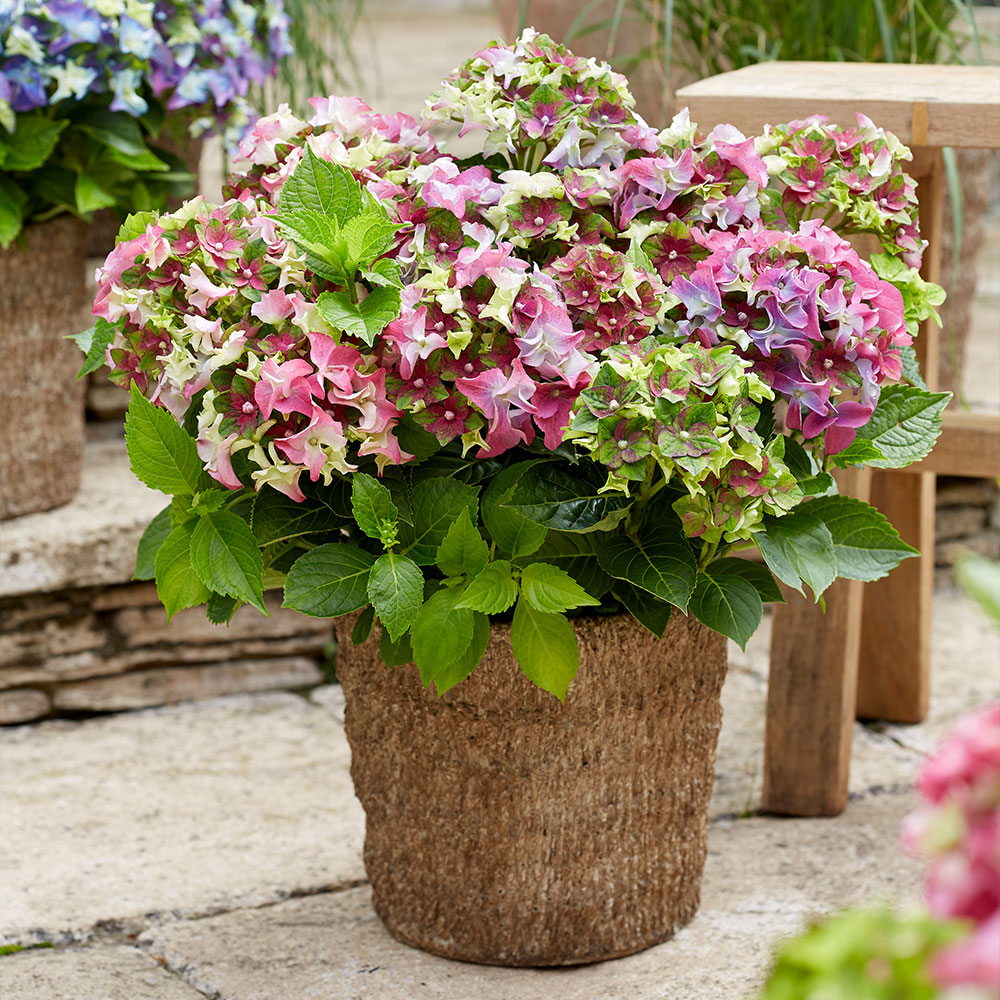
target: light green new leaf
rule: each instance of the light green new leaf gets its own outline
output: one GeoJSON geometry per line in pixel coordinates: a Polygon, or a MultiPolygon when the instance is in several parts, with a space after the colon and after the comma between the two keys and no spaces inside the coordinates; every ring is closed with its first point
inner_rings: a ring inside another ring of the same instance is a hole
{"type": "Polygon", "coordinates": [[[204,603],[210,597],[210,592],[193,569],[191,554],[191,542],[194,526],[192,521],[173,529],[160,546],[155,557],[155,572],[157,593],[166,610],[169,621],[177,611],[204,603]]]}
{"type": "Polygon", "coordinates": [[[490,638],[490,627],[488,618],[481,613],[473,612],[473,634],[469,647],[458,659],[435,674],[433,680],[439,696],[454,687],[470,675],[484,654],[490,638]]]}
{"type": "Polygon", "coordinates": [[[601,602],[587,593],[575,580],[562,570],[549,564],[538,562],[524,566],[521,577],[521,592],[528,603],[538,611],[554,613],[558,613],[584,606],[597,606],[601,602]]]}
{"type": "Polygon", "coordinates": [[[490,564],[472,580],[461,594],[458,606],[472,609],[488,615],[501,613],[511,607],[517,598],[518,588],[512,576],[510,563],[504,560],[497,560],[490,564]]]}
{"type": "Polygon", "coordinates": [[[411,645],[414,659],[419,669],[422,683],[426,686],[443,670],[459,659],[469,648],[473,637],[474,625],[473,611],[457,605],[462,588],[446,587],[433,594],[421,608],[410,630],[411,645]]]}
{"type": "Polygon", "coordinates": [[[211,480],[203,473],[195,442],[178,424],[170,413],[147,400],[133,382],[130,403],[125,424],[125,435],[131,470],[140,481],[152,488],[171,495],[191,495],[211,486],[211,480]]]}
{"type": "Polygon", "coordinates": [[[343,236],[347,247],[349,264],[355,269],[367,265],[388,251],[392,244],[394,235],[400,227],[388,220],[380,205],[377,211],[368,211],[347,221],[343,228],[343,236]]]}
{"type": "Polygon", "coordinates": [[[298,558],[289,570],[285,585],[283,606],[314,617],[336,617],[358,610],[369,603],[367,584],[376,557],[356,546],[346,543],[328,543],[311,550],[298,558]]]}
{"type": "Polygon", "coordinates": [[[87,214],[101,208],[114,206],[117,201],[116,197],[101,187],[97,180],[88,174],[82,172],[76,175],[75,188],[75,198],[77,211],[82,214],[87,214]]]}
{"type": "Polygon", "coordinates": [[[533,683],[564,701],[569,685],[579,668],[579,651],[576,635],[570,623],[563,615],[538,611],[522,598],[515,608],[511,631],[511,644],[520,668],[533,683]]]}
{"type": "Polygon", "coordinates": [[[281,189],[279,200],[279,211],[285,213],[302,211],[318,213],[337,220],[341,226],[357,215],[362,206],[362,195],[359,183],[348,169],[338,164],[331,163],[319,157],[307,146],[303,157],[281,189]]]}
{"type": "Polygon", "coordinates": [[[388,490],[372,476],[358,472],[353,475],[351,502],[355,520],[363,532],[370,537],[380,540],[386,548],[391,547],[396,541],[399,514],[388,490]]]}
{"type": "Polygon", "coordinates": [[[15,197],[15,190],[21,192],[6,176],[0,186],[0,247],[7,249],[21,230],[23,222],[22,211],[22,200],[15,197]]]}
{"type": "Polygon", "coordinates": [[[822,521],[828,529],[833,541],[838,576],[868,582],[883,578],[905,558],[919,555],[918,551],[905,543],[891,524],[876,508],[855,498],[844,496],[834,496],[811,501],[799,508],[822,521]]]}
{"type": "Polygon", "coordinates": [[[400,309],[399,288],[385,286],[375,288],[359,303],[352,302],[348,294],[344,292],[323,292],[317,300],[317,308],[323,319],[333,327],[361,340],[370,346],[388,323],[395,319],[400,309]]]}
{"type": "Polygon", "coordinates": [[[379,558],[372,567],[367,586],[368,595],[383,626],[388,630],[391,639],[395,641],[411,627],[422,604],[424,577],[419,567],[408,557],[392,553],[386,553],[379,558]]]}
{"type": "Polygon", "coordinates": [[[711,569],[707,571],[699,571],[695,588],[691,596],[688,612],[708,627],[732,639],[743,648],[759,626],[763,610],[761,598],[755,586],[742,575],[733,574],[711,569]]]}
{"type": "Polygon", "coordinates": [[[265,614],[269,614],[263,601],[263,562],[256,540],[248,524],[236,514],[226,511],[216,511],[199,515],[191,540],[191,560],[195,571],[205,585],[212,591],[239,599],[256,607],[265,614]]]}
{"type": "Polygon", "coordinates": [[[137,547],[136,565],[133,579],[140,580],[146,580],[153,579],[155,575],[155,558],[160,548],[172,531],[171,515],[171,507],[169,504],[155,516],[143,532],[137,547]]]}
{"type": "Polygon", "coordinates": [[[635,539],[620,533],[605,540],[598,550],[598,560],[601,566],[610,576],[625,580],[684,611],[695,584],[696,572],[695,560],[689,545],[679,539],[676,532],[666,525],[650,525],[643,528],[635,539]]]}
{"type": "Polygon", "coordinates": [[[487,544],[478,530],[473,524],[468,507],[463,507],[458,517],[449,528],[438,550],[436,561],[437,565],[446,576],[458,576],[463,574],[471,579],[479,574],[485,567],[489,559],[489,552],[487,544]]]}
{"type": "MultiPolygon", "coordinates": [[[[596,554],[597,545],[600,540],[599,533],[565,532],[548,531],[547,537],[533,553],[534,559],[555,566],[568,574],[592,597],[601,597],[611,589],[612,580],[599,565],[596,554]]],[[[522,556],[514,560],[515,566],[525,566],[531,561],[530,557],[522,556]]]]}

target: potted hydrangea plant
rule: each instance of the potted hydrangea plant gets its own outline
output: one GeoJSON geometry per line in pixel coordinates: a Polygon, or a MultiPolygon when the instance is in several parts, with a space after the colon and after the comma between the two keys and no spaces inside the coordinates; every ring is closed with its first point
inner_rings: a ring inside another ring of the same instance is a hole
{"type": "Polygon", "coordinates": [[[75,384],[76,354],[61,338],[79,329],[85,302],[85,257],[90,231],[79,221],[115,208],[123,219],[130,211],[165,208],[167,196],[190,193],[192,178],[182,157],[168,150],[190,125],[193,136],[221,130],[234,144],[252,119],[245,96],[252,81],[262,82],[289,50],[282,0],[179,3],[174,0],[136,0],[127,4],[94,0],[55,0],[42,4],[16,0],[0,8],[0,312],[4,317],[0,349],[0,418],[11,425],[33,411],[28,436],[3,444],[0,459],[5,475],[0,491],[0,518],[41,510],[69,500],[79,485],[83,434],[82,387],[75,384]]]}
{"type": "Polygon", "coordinates": [[[101,272],[87,368],[107,362],[132,395],[125,436],[138,478],[174,497],[141,539],[136,575],[154,579],[168,612],[203,603],[215,623],[281,585],[286,607],[336,619],[355,787],[367,813],[366,861],[378,914],[399,939],[450,957],[517,965],[571,964],[626,954],[670,937],[697,909],[728,637],[744,645],[783,583],[819,595],[837,576],[873,581],[913,552],[875,508],[837,492],[832,472],[861,463],[898,468],[932,448],[947,397],[922,388],[910,342],[938,291],[919,277],[914,185],[901,168],[909,152],[865,118],[849,129],[811,119],[747,138],[725,124],[703,133],[683,113],[659,134],[635,115],[624,78],[528,30],[514,45],[495,44],[474,56],[430,99],[424,121],[375,113],[358,99],[315,98],[309,123],[282,110],[256,123],[219,207],[196,199],[178,213],[133,217],[101,272]],[[482,154],[460,161],[436,147],[429,126],[443,120],[485,132],[482,154]],[[848,231],[874,234],[883,249],[866,261],[843,238],[848,231]]]}

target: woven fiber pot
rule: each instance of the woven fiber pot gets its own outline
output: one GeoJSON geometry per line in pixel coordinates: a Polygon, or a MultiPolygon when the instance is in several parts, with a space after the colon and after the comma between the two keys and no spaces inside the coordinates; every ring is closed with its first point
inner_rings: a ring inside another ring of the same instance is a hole
{"type": "Polygon", "coordinates": [[[345,693],[354,787],[367,815],[365,861],[379,918],[399,941],[448,958],[508,966],[574,965],[622,956],[667,940],[696,913],[707,846],[707,815],[721,715],[720,693],[726,669],[725,640],[695,621],[675,613],[661,642],[627,616],[576,619],[581,665],[564,704],[531,684],[518,668],[511,650],[509,625],[494,626],[485,657],[470,677],[441,698],[421,685],[414,665],[389,670],[379,659],[377,633],[359,648],[350,645],[350,619],[339,622],[337,673],[345,693]]]}
{"type": "Polygon", "coordinates": [[[76,379],[83,358],[76,346],[64,338],[88,326],[85,274],[85,226],[77,219],[65,216],[24,229],[25,246],[14,245],[0,252],[0,429],[0,520],[57,507],[73,498],[80,484],[84,435],[83,383],[76,379]]]}

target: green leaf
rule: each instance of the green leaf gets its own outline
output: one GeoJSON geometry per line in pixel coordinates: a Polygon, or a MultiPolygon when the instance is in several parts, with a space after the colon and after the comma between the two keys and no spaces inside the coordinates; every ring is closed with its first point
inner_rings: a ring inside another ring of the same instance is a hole
{"type": "Polygon", "coordinates": [[[810,501],[799,508],[822,521],[829,531],[833,542],[838,576],[868,582],[883,578],[905,558],[919,555],[918,551],[905,543],[891,524],[876,508],[855,498],[844,496],[834,496],[810,501]]]}
{"type": "Polygon", "coordinates": [[[840,452],[828,457],[828,462],[832,468],[846,468],[859,465],[871,465],[875,462],[884,460],[885,456],[871,441],[856,438],[853,442],[840,452]]]}
{"type": "Polygon", "coordinates": [[[517,598],[517,586],[512,576],[510,563],[504,560],[497,560],[490,564],[462,591],[458,606],[482,612],[488,615],[501,613],[511,607],[517,598]]]}
{"type": "Polygon", "coordinates": [[[115,325],[102,318],[98,318],[93,326],[82,332],[71,337],[85,354],[85,360],[77,377],[80,379],[99,369],[106,362],[106,349],[113,340],[118,328],[115,325]]]}
{"type": "Polygon", "coordinates": [[[395,543],[398,530],[398,520],[399,514],[388,490],[372,476],[359,472],[354,474],[351,499],[354,518],[361,530],[370,537],[380,540],[387,549],[395,543]]]}
{"type": "Polygon", "coordinates": [[[70,124],[66,119],[53,120],[37,115],[16,115],[15,129],[13,133],[3,135],[2,143],[6,152],[3,167],[4,171],[23,172],[36,170],[48,159],[55,149],[62,131],[70,124]]]}
{"type": "Polygon", "coordinates": [[[482,500],[482,514],[483,522],[492,539],[500,549],[513,557],[530,555],[546,540],[547,529],[531,521],[522,514],[506,505],[521,478],[529,469],[539,463],[537,459],[515,464],[499,472],[488,485],[482,500]]]}
{"type": "Polygon", "coordinates": [[[600,489],[605,485],[605,476],[594,464],[570,467],[554,462],[543,462],[528,469],[518,482],[511,497],[500,506],[519,512],[530,520],[545,527],[565,531],[584,531],[594,528],[611,516],[627,509],[632,503],[631,498],[617,493],[601,493],[600,489]]]}
{"type": "Polygon", "coordinates": [[[251,525],[259,544],[264,545],[307,535],[332,532],[349,523],[349,518],[336,511],[330,502],[309,496],[304,502],[297,502],[276,490],[268,488],[263,490],[255,497],[251,525]]]}
{"type": "Polygon", "coordinates": [[[137,546],[136,566],[132,579],[141,580],[149,580],[155,577],[155,559],[158,551],[163,543],[172,531],[171,515],[171,508],[169,504],[155,516],[144,531],[137,546]]]}
{"type": "Polygon", "coordinates": [[[227,511],[217,511],[200,515],[192,535],[191,546],[192,565],[204,584],[212,591],[237,598],[256,607],[264,614],[269,614],[263,601],[263,564],[257,542],[249,526],[240,516],[227,511]]]}
{"type": "Polygon", "coordinates": [[[367,587],[367,593],[383,626],[387,629],[392,640],[396,640],[409,629],[422,605],[424,580],[423,573],[415,563],[405,556],[387,552],[377,560],[372,568],[367,587]]]}
{"type": "Polygon", "coordinates": [[[2,177],[0,184],[0,247],[7,249],[20,232],[23,224],[22,207],[22,201],[15,197],[15,192],[21,191],[6,177],[2,177]]]}
{"type": "Polygon", "coordinates": [[[125,424],[125,435],[131,470],[138,479],[149,487],[170,495],[191,495],[211,486],[211,480],[204,474],[194,441],[178,424],[168,411],[155,405],[145,398],[133,381],[130,402],[125,424]]]}
{"type": "Polygon", "coordinates": [[[916,351],[913,345],[907,345],[899,348],[902,364],[902,373],[904,378],[914,386],[929,392],[928,387],[921,374],[916,351]]]}
{"type": "Polygon", "coordinates": [[[155,572],[157,593],[166,610],[169,621],[177,611],[204,603],[210,597],[210,592],[193,568],[191,553],[191,545],[194,523],[188,522],[173,529],[160,546],[155,557],[155,572]]]}
{"type": "Polygon", "coordinates": [[[392,641],[387,630],[382,628],[380,638],[380,655],[384,663],[390,668],[411,663],[414,658],[411,646],[410,633],[404,633],[396,643],[392,641]]]}
{"type": "Polygon", "coordinates": [[[206,600],[206,615],[209,621],[217,625],[229,624],[233,615],[241,603],[237,598],[212,592],[206,600]]]}
{"type": "Polygon", "coordinates": [[[439,696],[454,687],[469,676],[481,659],[489,642],[490,628],[488,617],[480,613],[473,612],[473,635],[469,646],[463,654],[451,664],[436,673],[433,679],[439,696]]]}
{"type": "Polygon", "coordinates": [[[521,576],[521,592],[526,600],[538,611],[558,613],[585,606],[599,606],[601,602],[588,594],[575,580],[562,570],[554,566],[540,562],[534,562],[524,567],[521,576]]]}
{"type": "Polygon", "coordinates": [[[324,320],[332,326],[364,341],[370,347],[387,324],[397,317],[400,309],[400,298],[399,289],[394,287],[377,287],[359,303],[353,303],[346,292],[322,292],[317,301],[317,309],[324,320]]]}
{"type": "Polygon", "coordinates": [[[655,597],[648,592],[634,586],[626,581],[620,580],[613,583],[613,594],[637,621],[658,638],[662,638],[668,624],[672,609],[670,604],[655,597]]]}
{"type": "Polygon", "coordinates": [[[771,572],[765,565],[745,559],[732,557],[725,557],[709,563],[708,572],[712,575],[723,574],[741,576],[754,586],[763,602],[785,603],[785,599],[771,572]]]}
{"type": "Polygon", "coordinates": [[[96,110],[77,117],[74,125],[102,145],[131,156],[142,156],[149,150],[140,127],[130,116],[103,110],[96,110]]]}
{"type": "Polygon", "coordinates": [[[522,671],[533,683],[564,701],[570,683],[576,674],[579,664],[579,653],[577,639],[572,626],[562,614],[537,611],[523,597],[515,607],[511,631],[511,642],[514,654],[522,671]]]}
{"type": "Polygon", "coordinates": [[[469,649],[473,636],[474,624],[473,611],[457,605],[462,588],[446,587],[434,593],[420,609],[410,631],[412,651],[424,686],[430,683],[440,671],[454,663],[469,649]]]}
{"type": "Polygon", "coordinates": [[[126,153],[109,146],[105,154],[106,159],[137,172],[149,172],[167,174],[172,168],[151,150],[147,148],[140,153],[126,153]]]}
{"type": "Polygon", "coordinates": [[[378,257],[387,252],[392,245],[394,235],[400,227],[393,223],[382,213],[365,213],[348,220],[343,227],[343,235],[348,252],[348,264],[355,270],[360,266],[367,266],[378,257]]]}
{"type": "MultiPolygon", "coordinates": [[[[599,533],[563,532],[549,531],[541,546],[533,552],[534,558],[563,570],[579,584],[586,592],[594,597],[601,597],[611,589],[611,579],[598,564],[596,552],[599,533]]],[[[513,561],[515,565],[524,566],[531,560],[523,556],[513,561]]]]}
{"type": "Polygon", "coordinates": [[[803,505],[792,513],[780,518],[764,516],[765,530],[754,534],[754,539],[768,566],[777,577],[789,586],[803,593],[802,584],[807,584],[812,590],[817,600],[836,577],[837,566],[832,537],[828,528],[803,505]]]}
{"type": "Polygon", "coordinates": [[[315,212],[337,220],[342,225],[358,214],[362,207],[361,187],[349,169],[338,164],[334,164],[320,158],[307,146],[303,157],[281,189],[279,200],[279,210],[284,213],[299,211],[315,212]]]}
{"type": "Polygon", "coordinates": [[[156,223],[159,217],[155,211],[146,211],[129,214],[120,227],[116,239],[117,243],[127,242],[144,234],[148,225],[156,223]]]}
{"type": "Polygon", "coordinates": [[[869,441],[877,447],[883,457],[870,460],[866,463],[878,468],[901,468],[920,460],[930,453],[940,433],[943,412],[951,397],[950,393],[931,393],[912,386],[892,386],[883,390],[878,404],[868,423],[858,430],[857,441],[869,441]]]}
{"type": "Polygon", "coordinates": [[[438,550],[436,561],[437,565],[446,576],[458,576],[464,574],[471,579],[481,572],[489,560],[488,546],[480,533],[473,524],[467,507],[463,507],[458,517],[449,528],[438,550]]]}
{"type": "Polygon", "coordinates": [[[669,525],[649,524],[642,529],[635,539],[620,533],[605,540],[598,550],[598,559],[602,568],[611,576],[628,582],[685,611],[696,580],[696,565],[690,546],[679,538],[679,532],[669,525]]]}
{"type": "Polygon", "coordinates": [[[419,565],[432,565],[436,561],[438,550],[452,524],[458,517],[463,509],[468,509],[474,524],[478,517],[478,489],[451,478],[435,477],[422,480],[414,487],[411,500],[413,516],[413,525],[402,523],[400,527],[400,540],[405,552],[419,565]]]}
{"type": "Polygon", "coordinates": [[[763,611],[761,598],[754,584],[741,575],[711,569],[704,571],[699,571],[695,588],[692,594],[688,611],[705,625],[733,640],[743,648],[759,626],[763,611]]]}
{"type": "Polygon", "coordinates": [[[75,189],[76,210],[81,214],[88,214],[101,208],[114,206],[117,202],[116,197],[101,187],[99,183],[87,173],[81,172],[76,176],[75,189]]]}
{"type": "Polygon", "coordinates": [[[351,641],[354,646],[362,645],[367,640],[371,633],[375,622],[375,611],[372,606],[368,606],[361,611],[352,630],[351,637],[351,641]]]}
{"type": "Polygon", "coordinates": [[[289,571],[285,586],[283,606],[314,617],[337,617],[360,609],[369,603],[367,584],[375,556],[349,543],[328,543],[311,550],[298,558],[289,571]]]}

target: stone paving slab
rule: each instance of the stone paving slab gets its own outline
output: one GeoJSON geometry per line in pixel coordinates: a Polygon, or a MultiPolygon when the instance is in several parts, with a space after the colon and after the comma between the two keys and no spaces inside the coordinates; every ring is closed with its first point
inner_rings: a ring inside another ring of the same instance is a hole
{"type": "Polygon", "coordinates": [[[103,929],[140,929],[150,919],[202,914],[272,902],[293,894],[358,883],[364,876],[361,858],[363,819],[348,773],[349,755],[343,728],[325,712],[291,693],[234,697],[77,722],[54,722],[0,732],[0,896],[0,942],[79,939],[97,924],[103,929]]]}
{"type": "Polygon", "coordinates": [[[133,947],[118,946],[81,950],[37,950],[0,957],[0,995],[5,1000],[203,1000],[202,995],[165,970],[141,951],[133,947]]]}
{"type": "Polygon", "coordinates": [[[801,929],[810,918],[851,903],[883,897],[905,903],[918,897],[919,866],[901,857],[897,847],[899,822],[915,803],[911,793],[873,795],[851,804],[843,816],[828,820],[779,820],[758,818],[713,824],[700,913],[674,940],[634,956],[598,965],[558,970],[519,970],[483,967],[441,959],[397,943],[382,927],[372,909],[368,887],[288,901],[274,906],[153,928],[141,940],[151,953],[195,987],[218,1000],[434,1000],[682,1000],[736,1000],[753,992],[767,973],[772,943],[801,929]]]}

